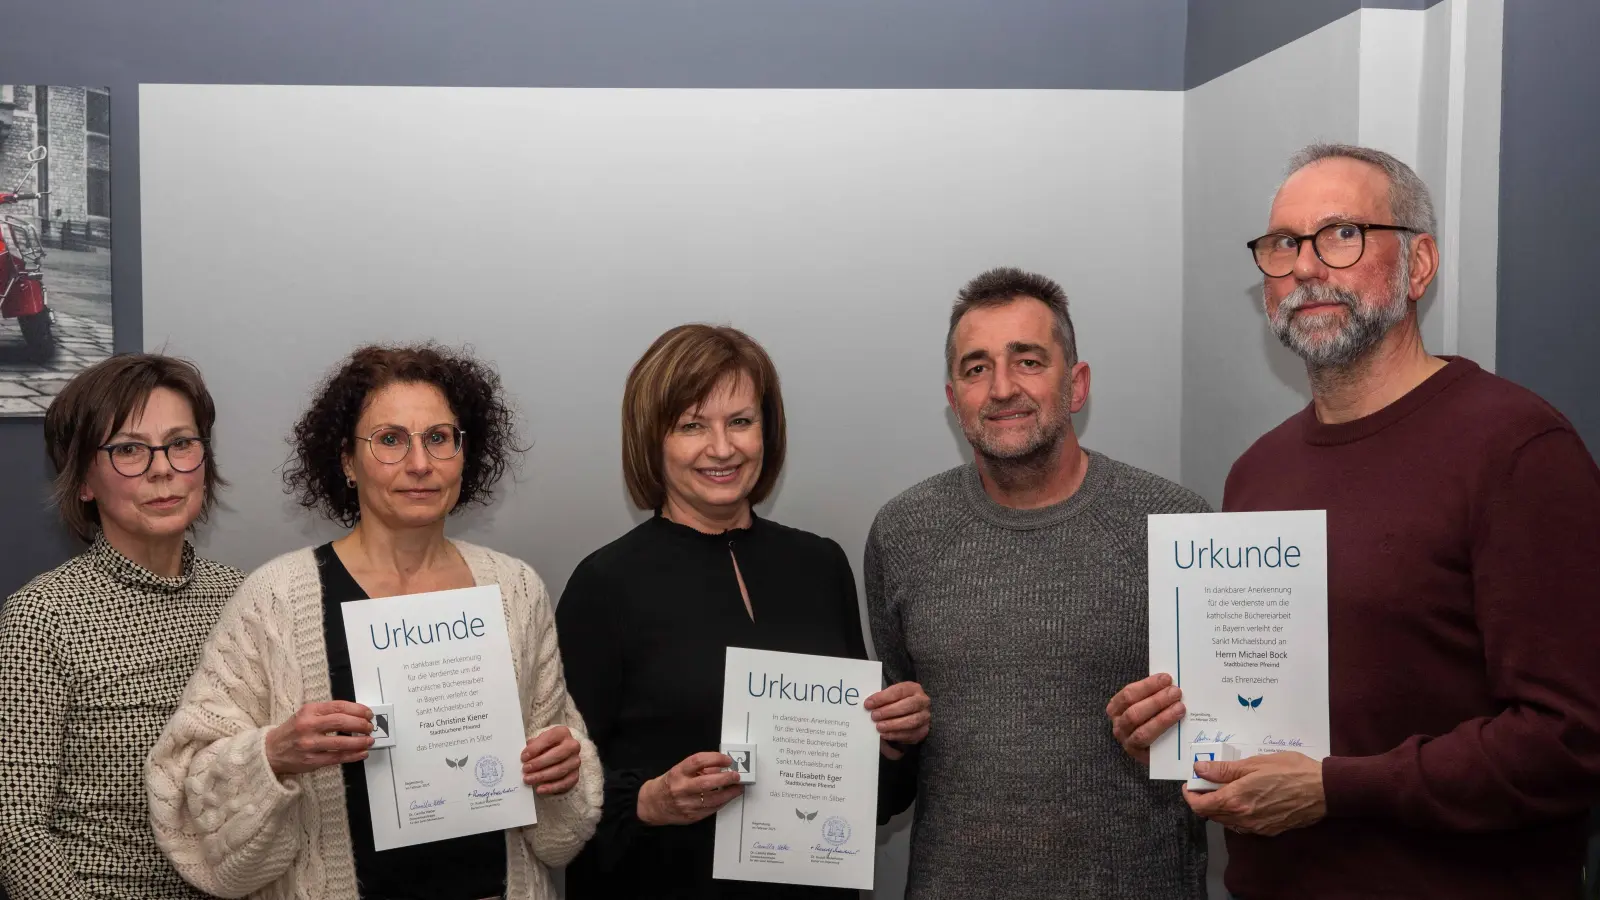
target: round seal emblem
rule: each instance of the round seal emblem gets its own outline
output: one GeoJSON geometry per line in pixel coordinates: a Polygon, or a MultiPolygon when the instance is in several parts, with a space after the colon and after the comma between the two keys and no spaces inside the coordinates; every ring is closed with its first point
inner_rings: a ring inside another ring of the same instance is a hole
{"type": "Polygon", "coordinates": [[[846,819],[836,816],[827,819],[824,823],[822,829],[822,840],[837,847],[848,842],[852,833],[851,827],[846,819]]]}
{"type": "Polygon", "coordinates": [[[493,787],[499,784],[503,777],[503,768],[497,757],[485,755],[479,759],[475,768],[475,774],[478,781],[485,787],[493,787]]]}

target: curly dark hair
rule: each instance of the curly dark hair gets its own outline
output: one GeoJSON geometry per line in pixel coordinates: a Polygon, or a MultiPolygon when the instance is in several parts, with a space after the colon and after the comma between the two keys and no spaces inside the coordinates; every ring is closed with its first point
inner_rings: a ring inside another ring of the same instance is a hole
{"type": "Polygon", "coordinates": [[[491,366],[462,351],[429,343],[406,346],[366,346],[355,351],[320,385],[313,403],[297,422],[288,441],[295,450],[284,471],[285,492],[296,496],[299,504],[352,528],[361,517],[356,489],[348,485],[341,458],[354,447],[356,424],[374,392],[393,383],[427,383],[441,389],[465,436],[463,473],[459,499],[451,514],[473,504],[486,505],[492,500],[493,488],[523,448],[518,447],[513,413],[503,398],[500,378],[491,366]]]}

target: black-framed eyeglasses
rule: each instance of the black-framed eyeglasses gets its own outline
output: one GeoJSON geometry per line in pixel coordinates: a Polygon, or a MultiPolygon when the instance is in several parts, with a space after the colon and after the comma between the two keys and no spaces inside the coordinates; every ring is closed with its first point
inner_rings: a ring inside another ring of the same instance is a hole
{"type": "Polygon", "coordinates": [[[100,450],[106,452],[113,468],[124,477],[140,477],[150,469],[157,451],[165,454],[168,464],[174,471],[187,474],[196,470],[205,462],[208,454],[206,439],[193,436],[177,438],[163,445],[151,445],[141,442],[119,442],[101,446],[100,450]]]}
{"type": "Polygon", "coordinates": [[[1374,230],[1416,233],[1412,228],[1395,225],[1345,222],[1336,222],[1323,227],[1313,234],[1297,235],[1281,232],[1270,233],[1247,242],[1258,268],[1268,277],[1281,277],[1289,275],[1296,265],[1303,243],[1310,241],[1317,258],[1330,268],[1346,268],[1356,264],[1364,254],[1366,231],[1374,230]]]}
{"type": "Polygon", "coordinates": [[[462,448],[465,432],[453,424],[439,424],[419,432],[408,432],[402,428],[390,426],[376,429],[370,437],[358,437],[357,439],[366,441],[375,459],[384,464],[396,464],[402,462],[410,452],[414,438],[421,436],[423,446],[429,456],[441,461],[453,458],[459,454],[462,448]]]}

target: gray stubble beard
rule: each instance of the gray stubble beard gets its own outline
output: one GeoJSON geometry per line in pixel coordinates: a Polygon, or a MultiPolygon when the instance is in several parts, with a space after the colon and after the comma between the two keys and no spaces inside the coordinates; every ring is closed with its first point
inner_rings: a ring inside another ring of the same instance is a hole
{"type": "MultiPolygon", "coordinates": [[[[962,423],[963,431],[975,454],[983,460],[986,469],[995,480],[1007,486],[1020,486],[1048,474],[1060,457],[1066,436],[1072,427],[1070,407],[1070,380],[1065,380],[1058,395],[1059,400],[1052,422],[1040,421],[1027,442],[1015,449],[994,447],[986,439],[982,424],[984,416],[993,411],[987,403],[978,413],[974,424],[962,423]]],[[[1034,403],[1034,410],[1039,412],[1040,408],[1034,403]]]]}
{"type": "MultiPolygon", "coordinates": [[[[1409,309],[1409,255],[1403,252],[1390,285],[1390,296],[1385,304],[1373,307],[1363,304],[1358,295],[1346,290],[1319,283],[1301,284],[1281,302],[1275,314],[1268,313],[1269,326],[1282,344],[1302,358],[1313,373],[1341,370],[1354,365],[1379,344],[1387,333],[1406,319],[1409,309]],[[1348,311],[1346,322],[1331,339],[1313,341],[1297,331],[1294,312],[1310,302],[1342,304],[1348,311]]],[[[1265,309],[1265,288],[1263,288],[1263,303],[1265,309]]]]}

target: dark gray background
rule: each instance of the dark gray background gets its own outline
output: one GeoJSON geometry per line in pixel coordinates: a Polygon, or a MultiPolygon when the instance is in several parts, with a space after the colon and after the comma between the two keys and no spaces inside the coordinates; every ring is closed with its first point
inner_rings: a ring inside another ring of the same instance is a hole
{"type": "Polygon", "coordinates": [[[1259,0],[1189,0],[1186,35],[1185,88],[1200,85],[1361,8],[1378,8],[1424,10],[1436,5],[1442,0],[1259,0]]]}
{"type": "Polygon", "coordinates": [[[1505,18],[1500,192],[1499,291],[1497,326],[1497,372],[1539,393],[1572,420],[1593,454],[1600,454],[1600,295],[1591,262],[1600,258],[1600,52],[1600,4],[1589,0],[1508,0],[1505,18]]]}

